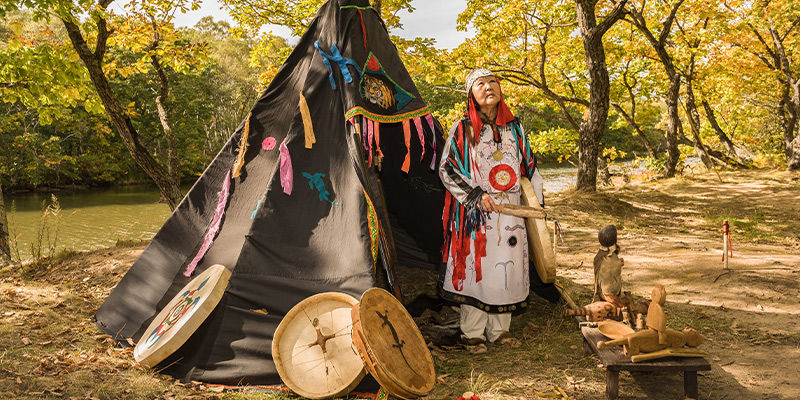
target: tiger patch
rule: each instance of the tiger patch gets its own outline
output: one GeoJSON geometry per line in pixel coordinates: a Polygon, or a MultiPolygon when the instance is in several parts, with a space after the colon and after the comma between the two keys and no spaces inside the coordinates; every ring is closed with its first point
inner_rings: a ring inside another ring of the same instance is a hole
{"type": "Polygon", "coordinates": [[[362,85],[363,94],[365,99],[372,103],[377,105],[384,109],[388,109],[396,104],[393,93],[389,87],[379,78],[368,75],[364,75],[362,85]]]}

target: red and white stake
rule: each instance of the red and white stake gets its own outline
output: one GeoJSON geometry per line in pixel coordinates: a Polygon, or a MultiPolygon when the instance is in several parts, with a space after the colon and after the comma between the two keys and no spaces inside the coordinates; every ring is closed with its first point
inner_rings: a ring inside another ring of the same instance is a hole
{"type": "Polygon", "coordinates": [[[723,223],[723,249],[722,260],[724,264],[724,268],[727,269],[729,268],[729,258],[733,257],[732,245],[730,237],[730,229],[729,224],[726,219],[723,223]]]}

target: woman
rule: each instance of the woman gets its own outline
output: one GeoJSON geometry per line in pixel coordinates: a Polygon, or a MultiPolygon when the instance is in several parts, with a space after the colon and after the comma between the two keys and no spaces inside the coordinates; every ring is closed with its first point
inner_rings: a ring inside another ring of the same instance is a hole
{"type": "Polygon", "coordinates": [[[464,119],[456,123],[449,132],[439,169],[439,174],[447,191],[443,218],[445,234],[442,260],[444,264],[439,277],[439,294],[446,299],[461,303],[461,332],[468,350],[474,354],[487,351],[486,340],[515,346],[519,343],[509,334],[511,312],[526,306],[529,289],[529,270],[526,229],[523,219],[498,213],[497,204],[520,204],[520,176],[530,177],[542,205],[541,179],[527,138],[518,119],[514,117],[504,102],[499,80],[488,69],[478,68],[469,73],[466,79],[466,89],[468,93],[468,108],[464,119]]]}

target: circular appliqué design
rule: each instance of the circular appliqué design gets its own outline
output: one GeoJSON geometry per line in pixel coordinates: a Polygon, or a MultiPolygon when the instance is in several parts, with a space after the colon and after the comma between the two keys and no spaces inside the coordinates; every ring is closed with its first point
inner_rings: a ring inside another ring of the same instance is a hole
{"type": "Polygon", "coordinates": [[[510,247],[515,247],[518,242],[518,239],[515,237],[517,236],[512,236],[508,239],[508,243],[510,247]]]}
{"type": "Polygon", "coordinates": [[[517,176],[512,167],[507,164],[500,164],[491,169],[489,176],[490,183],[493,188],[499,191],[505,191],[513,187],[517,181],[517,176]]]}

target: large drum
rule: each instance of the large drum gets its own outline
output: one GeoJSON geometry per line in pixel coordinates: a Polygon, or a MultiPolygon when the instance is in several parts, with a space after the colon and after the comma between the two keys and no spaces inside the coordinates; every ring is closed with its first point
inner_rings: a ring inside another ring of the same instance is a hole
{"type": "Polygon", "coordinates": [[[134,359],[145,367],[153,367],[173,353],[185,343],[218,304],[228,284],[231,274],[229,270],[222,265],[217,264],[210,267],[187,284],[155,317],[134,349],[134,359]]]}
{"type": "Polygon", "coordinates": [[[353,342],[368,371],[389,394],[405,399],[415,399],[426,395],[432,390],[435,383],[435,372],[432,358],[425,342],[414,321],[400,302],[387,291],[379,288],[372,288],[363,293],[360,304],[352,308],[353,334],[353,342]]]}
{"type": "MultiPolygon", "coordinates": [[[[526,229],[529,247],[529,258],[533,261],[537,274],[543,283],[552,283],[555,281],[556,269],[555,255],[552,242],[548,231],[546,222],[544,218],[525,218],[526,229]]],[[[522,177],[520,181],[521,190],[522,194],[521,198],[522,204],[543,211],[532,185],[528,178],[522,177]]]]}
{"type": "Polygon", "coordinates": [[[288,312],[279,325],[274,335],[272,343],[272,356],[281,379],[291,390],[300,395],[312,399],[323,399],[342,396],[354,389],[365,375],[363,362],[353,347],[351,309],[359,302],[350,295],[334,292],[327,292],[312,296],[300,302],[288,312]]]}

